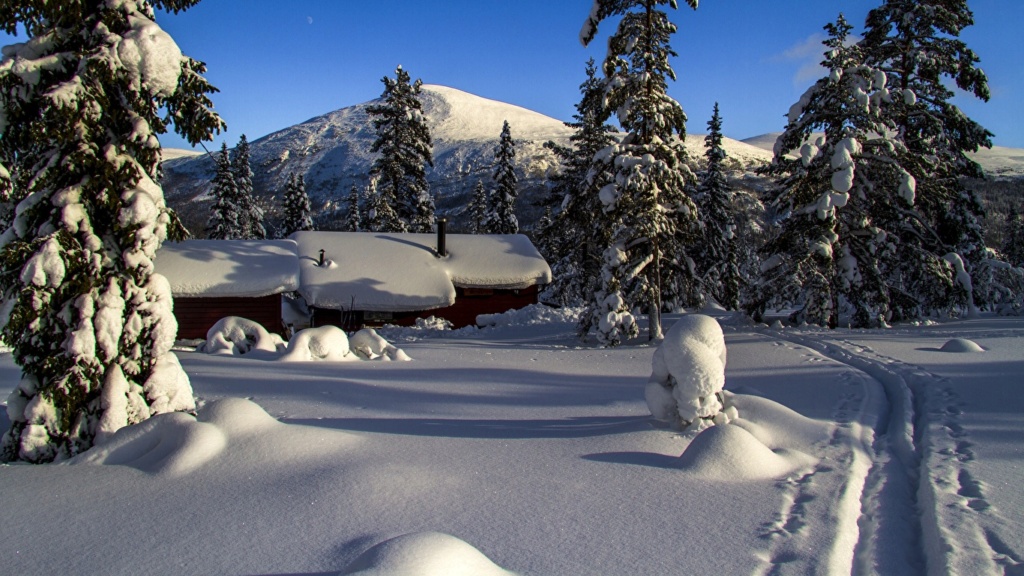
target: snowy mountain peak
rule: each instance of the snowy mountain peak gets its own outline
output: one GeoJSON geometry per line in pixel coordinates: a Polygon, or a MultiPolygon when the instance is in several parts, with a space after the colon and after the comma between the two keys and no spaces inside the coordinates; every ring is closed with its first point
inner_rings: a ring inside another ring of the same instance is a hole
{"type": "MultiPolygon", "coordinates": [[[[548,179],[559,167],[558,159],[543,143],[552,140],[565,145],[573,132],[564,122],[527,109],[440,85],[423,85],[421,95],[424,116],[432,134],[434,167],[426,172],[439,214],[450,218],[453,233],[469,220],[464,215],[468,197],[479,180],[490,186],[494,149],[506,120],[516,143],[516,162],[520,199],[515,210],[522,227],[528,230],[542,212],[537,202],[547,191],[548,179]]],[[[376,136],[367,108],[376,100],[333,111],[268,135],[249,143],[254,189],[272,211],[278,210],[287,178],[293,173],[303,175],[314,212],[321,215],[321,225],[330,226],[331,213],[344,206],[351,187],[365,188],[375,155],[369,151],[376,136]]],[[[208,192],[214,169],[213,158],[207,155],[169,160],[164,164],[165,177],[162,182],[169,203],[197,236],[203,236],[208,215],[208,192]]],[[[770,153],[726,137],[723,142],[731,169],[744,169],[770,161],[770,153]]],[[[692,161],[704,162],[703,135],[689,135],[686,139],[692,161]]]]}

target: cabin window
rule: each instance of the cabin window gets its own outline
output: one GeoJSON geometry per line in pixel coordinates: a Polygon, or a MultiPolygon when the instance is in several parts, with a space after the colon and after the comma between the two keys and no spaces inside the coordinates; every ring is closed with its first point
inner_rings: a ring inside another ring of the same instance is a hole
{"type": "Polygon", "coordinates": [[[364,311],[363,316],[365,322],[384,322],[391,321],[395,318],[393,312],[371,311],[364,311]]]}

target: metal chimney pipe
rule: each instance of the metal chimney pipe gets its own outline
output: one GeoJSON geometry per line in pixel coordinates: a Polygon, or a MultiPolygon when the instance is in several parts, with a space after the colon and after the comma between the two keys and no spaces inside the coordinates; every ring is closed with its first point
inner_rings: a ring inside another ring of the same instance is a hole
{"type": "Polygon", "coordinates": [[[447,256],[446,241],[446,234],[447,218],[441,218],[437,220],[437,255],[442,258],[447,256]]]}

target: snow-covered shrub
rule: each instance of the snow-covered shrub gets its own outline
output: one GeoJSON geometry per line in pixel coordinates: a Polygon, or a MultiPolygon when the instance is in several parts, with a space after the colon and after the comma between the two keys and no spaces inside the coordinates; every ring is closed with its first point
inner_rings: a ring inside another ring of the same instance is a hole
{"type": "Polygon", "coordinates": [[[359,359],[350,351],[348,335],[342,330],[334,326],[324,326],[298,331],[288,343],[286,352],[279,359],[283,361],[313,361],[317,360],[330,361],[350,361],[359,359]]]}
{"type": "Polygon", "coordinates": [[[680,429],[692,428],[698,431],[714,424],[724,424],[738,417],[736,408],[729,406],[723,391],[725,380],[726,348],[723,333],[717,321],[707,316],[694,314],[681,317],[669,331],[654,354],[652,374],[646,386],[645,397],[653,417],[680,429]]]}
{"type": "Polygon", "coordinates": [[[207,331],[207,341],[200,347],[200,351],[210,354],[235,355],[242,355],[254,350],[272,353],[282,350],[285,346],[283,339],[278,335],[270,333],[259,323],[240,317],[230,316],[221,319],[207,331]]]}
{"type": "Polygon", "coordinates": [[[407,361],[411,359],[402,350],[392,345],[371,328],[365,328],[355,333],[349,340],[349,347],[352,352],[364,360],[388,360],[407,361]]]}

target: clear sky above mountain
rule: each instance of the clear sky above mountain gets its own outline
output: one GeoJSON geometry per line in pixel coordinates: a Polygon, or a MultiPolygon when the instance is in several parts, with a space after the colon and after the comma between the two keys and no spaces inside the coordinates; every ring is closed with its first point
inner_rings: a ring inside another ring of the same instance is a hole
{"type": "MultiPolygon", "coordinates": [[[[208,79],[222,91],[213,98],[229,129],[209,149],[226,140],[232,147],[243,132],[251,140],[318,115],[379,97],[383,88],[380,79],[401,64],[414,77],[531,109],[562,120],[571,119],[588,57],[601,61],[612,25],[608,22],[590,47],[580,46],[578,32],[590,10],[591,0],[390,0],[386,2],[319,0],[279,1],[261,0],[206,0],[181,15],[159,14],[157,22],[174,37],[185,53],[209,64],[208,79]]],[[[703,0],[696,12],[681,4],[670,16],[680,29],[671,42],[680,56],[672,62],[679,80],[670,84],[670,94],[682,104],[689,117],[688,131],[703,134],[715,100],[720,103],[726,135],[740,139],[783,129],[787,109],[820,75],[822,28],[842,11],[859,32],[867,12],[881,0],[703,0]]],[[[1024,2],[1017,0],[971,0],[976,24],[964,31],[963,38],[979,55],[994,94],[987,104],[965,95],[956,101],[967,114],[995,133],[995,144],[1024,148],[1024,47],[1019,30],[1024,21],[1024,2]]],[[[164,146],[184,146],[176,136],[163,137],[164,146]]]]}

